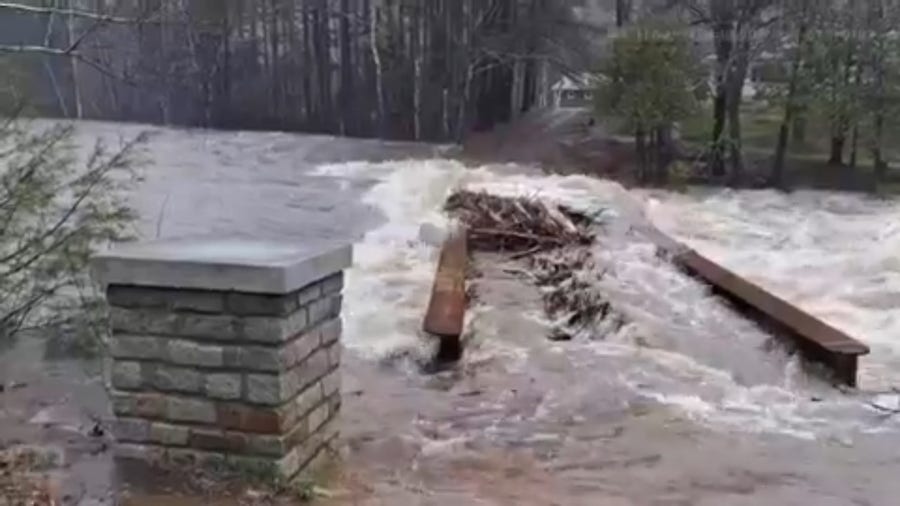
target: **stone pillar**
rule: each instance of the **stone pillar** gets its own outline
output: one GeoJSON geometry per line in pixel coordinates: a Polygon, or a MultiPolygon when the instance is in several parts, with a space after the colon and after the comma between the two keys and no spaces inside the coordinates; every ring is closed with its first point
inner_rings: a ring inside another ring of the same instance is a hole
{"type": "Polygon", "coordinates": [[[117,456],[170,467],[217,466],[264,469],[291,480],[333,450],[338,433],[335,421],[340,408],[341,302],[344,269],[351,264],[351,247],[331,244],[295,245],[236,239],[193,239],[126,245],[95,257],[93,265],[95,275],[106,288],[112,331],[109,353],[109,388],[116,420],[117,456]]]}

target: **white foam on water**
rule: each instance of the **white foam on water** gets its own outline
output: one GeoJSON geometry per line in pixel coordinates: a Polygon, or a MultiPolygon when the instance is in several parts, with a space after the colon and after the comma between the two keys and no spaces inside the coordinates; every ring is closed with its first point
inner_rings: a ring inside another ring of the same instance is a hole
{"type": "MultiPolygon", "coordinates": [[[[345,345],[375,360],[399,355],[430,356],[434,342],[420,335],[421,319],[427,305],[442,231],[450,225],[441,210],[447,196],[457,187],[509,196],[530,196],[565,205],[596,217],[605,223],[594,252],[605,274],[595,284],[632,323],[594,343],[577,343],[598,357],[612,357],[624,364],[618,381],[638,394],[670,406],[699,423],[735,430],[780,433],[805,438],[851,434],[856,431],[886,430],[883,423],[873,425],[863,402],[824,387],[801,372],[796,359],[764,346],[769,337],[758,327],[733,313],[700,284],[657,257],[651,244],[616,224],[643,218],[649,211],[619,184],[580,176],[529,176],[491,168],[467,169],[457,162],[435,160],[381,163],[351,163],[319,167],[319,175],[377,180],[363,200],[384,216],[385,223],[366,234],[355,246],[355,265],[347,272],[345,345]]],[[[469,316],[481,342],[471,360],[501,360],[511,371],[527,366],[527,349],[517,349],[479,316],[477,307],[469,316]]],[[[752,229],[748,239],[732,239],[728,221],[706,218],[716,227],[696,230],[709,235],[719,257],[740,249],[743,242],[771,244],[787,230],[752,229]]],[[[764,272],[777,278],[795,272],[797,266],[773,253],[771,261],[758,249],[746,258],[757,274],[768,261],[780,267],[764,272]]],[[[829,304],[852,313],[853,307],[840,303],[844,293],[820,286],[816,296],[819,310],[829,304]]],[[[679,223],[680,211],[668,210],[665,197],[648,213],[655,217],[666,214],[670,225],[679,223]]],[[[707,216],[721,208],[726,217],[740,193],[707,204],[707,216]]],[[[807,255],[836,248],[821,237],[818,243],[807,245],[807,255]]],[[[734,267],[744,272],[743,257],[730,256],[734,267]]],[[[900,233],[881,228],[880,237],[900,237],[900,233]]],[[[784,220],[782,208],[772,209],[773,221],[784,220]]],[[[832,262],[850,261],[846,255],[832,262]]],[[[816,233],[809,225],[804,234],[816,233]]],[[[763,206],[755,214],[767,213],[763,206]]]]}
{"type": "Polygon", "coordinates": [[[367,233],[354,247],[354,266],[346,272],[345,345],[368,357],[380,360],[407,353],[419,358],[427,358],[434,343],[420,335],[421,321],[429,299],[439,245],[419,240],[423,227],[440,230],[448,227],[447,219],[441,210],[449,194],[459,183],[466,168],[451,161],[433,160],[380,163],[376,164],[361,162],[320,166],[316,171],[318,175],[377,180],[376,184],[363,198],[365,203],[384,216],[384,223],[367,233]]]}
{"type": "Polygon", "coordinates": [[[735,192],[729,191],[710,194],[681,194],[653,193],[649,213],[658,225],[714,259],[758,282],[870,346],[873,353],[861,359],[860,386],[863,390],[884,391],[900,385],[900,252],[900,201],[877,199],[860,195],[808,192],[785,195],[769,191],[735,192]]]}
{"type": "Polygon", "coordinates": [[[760,384],[748,386],[735,383],[729,372],[704,365],[687,356],[662,350],[641,350],[642,354],[653,362],[649,366],[633,367],[622,376],[622,380],[637,392],[651,399],[676,408],[691,420],[715,428],[757,433],[776,433],[806,439],[863,432],[871,429],[862,418],[866,411],[858,400],[832,395],[818,399],[812,392],[791,388],[789,380],[783,384],[760,384]]]}
{"type": "MultiPolygon", "coordinates": [[[[458,185],[505,195],[527,195],[562,203],[608,221],[594,254],[610,272],[597,282],[598,289],[609,294],[634,323],[600,341],[546,345],[571,351],[582,363],[572,377],[588,393],[616,381],[641,394],[674,407],[698,422],[729,428],[819,435],[833,427],[838,431],[897,429],[900,416],[888,420],[865,405],[866,399],[815,390],[792,361],[779,359],[759,370],[742,364],[766,355],[752,346],[763,339],[746,322],[738,323],[701,287],[654,256],[651,246],[616,226],[616,216],[641,219],[645,214],[722,262],[764,283],[871,345],[874,353],[862,361],[863,388],[888,391],[900,373],[900,351],[896,337],[900,328],[900,232],[898,203],[831,194],[802,193],[784,196],[771,192],[717,192],[711,195],[641,194],[658,202],[648,208],[619,185],[582,176],[528,176],[516,165],[467,170],[461,164],[444,160],[336,164],[318,167],[321,182],[309,177],[308,167],[333,155],[367,157],[356,141],[283,134],[154,129],[153,168],[141,172],[146,179],[130,201],[141,214],[140,235],[145,238],[244,233],[260,238],[332,237],[337,223],[355,236],[370,226],[359,222],[354,191],[369,188],[363,201],[385,220],[356,243],[354,267],[347,272],[345,345],[375,360],[401,355],[429,356],[432,341],[420,335],[421,319],[428,301],[442,231],[449,225],[440,210],[447,195],[458,185]],[[617,371],[591,374],[599,361],[616,363],[617,371]],[[723,352],[737,342],[741,351],[730,358],[723,352]]],[[[532,366],[527,346],[507,340],[473,313],[471,325],[482,335],[474,359],[509,363],[512,370],[532,366]]],[[[95,136],[115,140],[120,134],[133,135],[148,127],[110,123],[80,123],[82,146],[89,149],[95,136]]]]}
{"type": "MultiPolygon", "coordinates": [[[[629,350],[643,359],[624,375],[623,380],[637,391],[660,402],[674,406],[694,420],[714,426],[757,432],[774,432],[805,438],[885,430],[882,420],[873,420],[864,400],[843,395],[802,371],[799,359],[779,351],[772,338],[752,322],[734,313],[702,284],[684,275],[667,261],[657,256],[655,246],[615,224],[617,216],[628,217],[624,222],[637,223],[650,216],[677,221],[682,213],[646,204],[616,183],[579,176],[532,177],[525,175],[496,178],[486,171],[471,176],[466,187],[506,196],[531,196],[562,204],[606,220],[593,254],[604,274],[595,284],[632,323],[593,345],[594,354],[626,356],[629,350]]],[[[838,307],[845,314],[859,318],[860,312],[839,302],[846,295],[833,280],[810,289],[817,299],[818,308],[838,307]]],[[[725,242],[718,252],[742,251],[743,239],[732,239],[730,229],[721,225],[718,229],[693,228],[725,242]]],[[[819,242],[807,246],[807,254],[814,256],[818,250],[842,250],[827,241],[841,239],[821,232],[817,225],[807,225],[807,233],[818,231],[819,242]]],[[[776,260],[784,284],[790,284],[797,271],[797,265],[787,259],[776,260]]],[[[838,199],[838,208],[855,210],[857,219],[867,223],[872,219],[864,206],[838,199]]],[[[715,214],[719,206],[728,209],[741,196],[729,195],[709,205],[707,216],[715,214]]],[[[785,220],[780,205],[768,210],[765,204],[754,210],[755,215],[774,213],[773,220],[785,220]]],[[[758,267],[772,264],[764,251],[749,259],[758,267]]],[[[897,230],[878,228],[877,238],[900,236],[897,230]]],[[[753,231],[764,238],[785,234],[785,230],[753,231]]],[[[847,255],[831,260],[836,264],[860,265],[847,255]]],[[[836,230],[853,229],[855,224],[831,224],[836,230]]],[[[878,338],[898,344],[882,328],[878,338]]],[[[840,220],[839,216],[826,212],[819,219],[840,220]]],[[[744,263],[740,258],[732,266],[742,273],[744,263]]]]}

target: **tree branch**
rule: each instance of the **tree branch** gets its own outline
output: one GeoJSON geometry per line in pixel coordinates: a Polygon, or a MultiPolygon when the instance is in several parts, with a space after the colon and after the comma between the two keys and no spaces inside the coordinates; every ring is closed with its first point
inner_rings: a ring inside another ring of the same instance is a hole
{"type": "Polygon", "coordinates": [[[158,18],[154,19],[128,18],[75,9],[67,9],[52,7],[44,7],[32,6],[15,2],[0,2],[0,10],[9,10],[27,14],[52,15],[58,15],[68,17],[76,17],[93,20],[104,23],[133,24],[161,22],[158,18]]]}
{"type": "Polygon", "coordinates": [[[35,54],[61,57],[74,58],[86,64],[101,73],[107,76],[120,81],[131,86],[138,86],[135,82],[123,75],[119,75],[114,72],[102,64],[85,56],[72,47],[66,49],[62,49],[38,45],[4,45],[0,44],[0,53],[21,54],[35,54]]]}

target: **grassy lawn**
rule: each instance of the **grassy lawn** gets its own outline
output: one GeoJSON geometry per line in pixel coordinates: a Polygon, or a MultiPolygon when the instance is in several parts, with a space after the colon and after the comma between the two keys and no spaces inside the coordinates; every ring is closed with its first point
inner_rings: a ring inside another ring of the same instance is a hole
{"type": "MultiPolygon", "coordinates": [[[[784,110],[779,106],[772,106],[762,102],[746,102],[742,107],[742,133],[745,154],[756,157],[770,157],[774,155],[784,110]]],[[[799,145],[790,138],[788,145],[788,155],[790,160],[800,160],[808,162],[820,161],[824,163],[829,157],[831,135],[827,119],[811,115],[807,120],[807,129],[805,142],[799,145]]],[[[695,115],[682,122],[680,126],[681,137],[688,146],[700,148],[705,145],[712,136],[712,109],[705,108],[695,115]]],[[[857,154],[857,167],[862,171],[870,171],[873,163],[869,146],[869,140],[872,135],[870,125],[864,124],[860,126],[857,154]]],[[[900,156],[900,146],[892,145],[890,141],[900,136],[900,125],[887,124],[885,134],[886,144],[884,148],[887,159],[894,162],[900,156]]],[[[843,159],[848,162],[851,142],[849,134],[843,159]]]]}
{"type": "MultiPolygon", "coordinates": [[[[828,165],[831,137],[829,120],[811,114],[807,119],[805,140],[800,144],[789,138],[786,166],[786,176],[792,186],[829,189],[851,189],[869,191],[875,190],[871,144],[872,132],[870,119],[860,125],[856,169],[828,165]]],[[[748,169],[765,178],[771,167],[783,114],[782,106],[760,101],[745,101],[742,107],[742,130],[743,150],[748,169]]],[[[679,124],[679,135],[684,145],[692,152],[700,152],[707,146],[712,136],[712,111],[711,104],[679,124]]],[[[900,119],[887,118],[884,135],[885,140],[884,157],[895,167],[900,166],[900,144],[894,139],[900,139],[900,119]]],[[[877,191],[892,194],[900,193],[900,171],[889,170],[886,180],[877,185],[877,191]]],[[[628,136],[632,134],[625,122],[615,118],[605,117],[600,120],[607,131],[615,135],[628,136]]],[[[844,154],[844,162],[849,163],[852,135],[848,133],[844,154]]]]}

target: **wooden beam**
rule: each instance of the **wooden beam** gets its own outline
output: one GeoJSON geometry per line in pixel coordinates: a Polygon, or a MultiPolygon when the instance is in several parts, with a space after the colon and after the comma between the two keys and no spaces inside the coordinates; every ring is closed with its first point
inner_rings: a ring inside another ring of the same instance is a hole
{"type": "Polygon", "coordinates": [[[720,265],[655,228],[645,228],[646,236],[661,250],[668,254],[674,263],[695,277],[707,283],[719,294],[732,301],[740,311],[756,320],[768,325],[794,341],[806,359],[825,364],[833,373],[836,381],[854,388],[857,384],[858,357],[870,353],[869,347],[845,333],[730,270],[720,265]]]}
{"type": "Polygon", "coordinates": [[[466,230],[460,230],[445,241],[441,253],[433,284],[431,297],[423,324],[424,331],[439,338],[441,343],[437,359],[445,361],[458,360],[462,353],[460,338],[463,332],[466,307],[466,273],[468,262],[466,230]]]}

